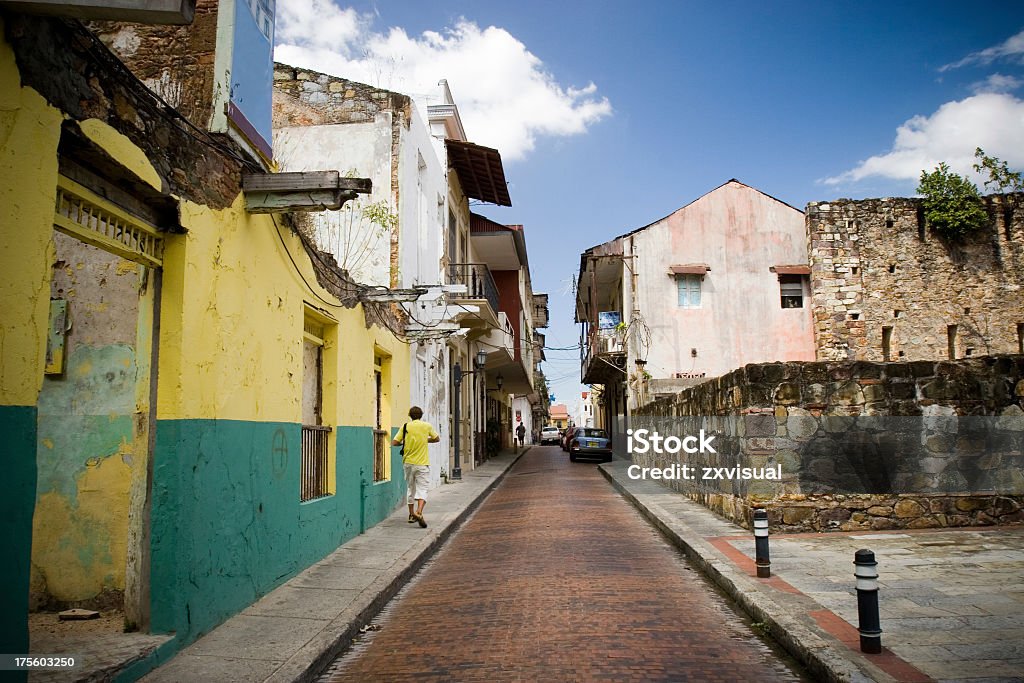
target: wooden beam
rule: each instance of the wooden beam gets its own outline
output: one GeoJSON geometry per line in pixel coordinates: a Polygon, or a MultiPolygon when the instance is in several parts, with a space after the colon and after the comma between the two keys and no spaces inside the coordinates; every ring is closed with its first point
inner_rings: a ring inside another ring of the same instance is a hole
{"type": "Polygon", "coordinates": [[[243,173],[242,182],[242,188],[244,192],[278,192],[324,190],[334,190],[339,189],[340,173],[336,170],[331,171],[271,173],[262,174],[252,173],[243,173]]]}
{"type": "Polygon", "coordinates": [[[246,211],[250,213],[280,213],[304,211],[319,211],[340,209],[346,199],[352,198],[347,195],[343,197],[343,193],[336,189],[299,192],[245,192],[246,211]]]}
{"type": "Polygon", "coordinates": [[[290,192],[324,190],[341,190],[364,194],[372,192],[372,181],[368,178],[357,178],[341,177],[337,170],[330,171],[269,173],[243,173],[242,186],[244,192],[290,192]]]}

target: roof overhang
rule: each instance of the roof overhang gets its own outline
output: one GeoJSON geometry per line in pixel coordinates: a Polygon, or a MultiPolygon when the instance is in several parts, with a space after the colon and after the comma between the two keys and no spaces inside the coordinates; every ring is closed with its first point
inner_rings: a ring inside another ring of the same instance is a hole
{"type": "Polygon", "coordinates": [[[810,275],[811,271],[809,266],[797,264],[798,265],[778,265],[770,267],[770,271],[779,275],[810,275]]]}
{"type": "Polygon", "coordinates": [[[502,206],[512,206],[499,152],[495,149],[481,146],[468,142],[446,139],[445,143],[447,151],[449,167],[456,171],[464,194],[470,198],[502,206]]]}
{"type": "Polygon", "coordinates": [[[522,226],[510,226],[502,225],[478,214],[471,213],[471,230],[470,234],[474,250],[479,260],[486,264],[490,270],[517,270],[528,265],[526,246],[522,226]]]}
{"type": "Polygon", "coordinates": [[[704,276],[711,268],[706,264],[683,264],[679,265],[673,265],[669,266],[669,275],[685,275],[687,274],[698,275],[704,276]]]}

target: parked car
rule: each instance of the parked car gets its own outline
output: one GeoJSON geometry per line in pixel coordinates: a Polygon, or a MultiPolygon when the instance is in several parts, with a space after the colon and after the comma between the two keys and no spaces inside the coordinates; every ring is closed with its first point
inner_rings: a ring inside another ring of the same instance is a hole
{"type": "Polygon", "coordinates": [[[561,438],[560,443],[562,450],[568,452],[570,443],[573,435],[578,428],[574,425],[569,425],[565,430],[561,438]]]}
{"type": "Polygon", "coordinates": [[[603,429],[586,427],[577,429],[571,440],[569,448],[570,460],[575,463],[578,458],[593,458],[608,462],[612,460],[611,440],[607,432],[603,429]]]}
{"type": "Polygon", "coordinates": [[[558,428],[550,425],[541,429],[540,440],[541,446],[549,443],[558,444],[560,439],[560,434],[558,428]]]}

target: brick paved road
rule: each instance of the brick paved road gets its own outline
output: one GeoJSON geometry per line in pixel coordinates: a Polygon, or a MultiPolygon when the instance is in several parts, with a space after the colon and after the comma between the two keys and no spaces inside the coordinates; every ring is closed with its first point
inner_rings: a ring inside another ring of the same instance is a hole
{"type": "Polygon", "coordinates": [[[765,646],[693,569],[613,490],[592,464],[570,462],[558,447],[533,447],[417,579],[378,619],[381,630],[335,663],[322,681],[676,681],[801,680],[765,646]]]}

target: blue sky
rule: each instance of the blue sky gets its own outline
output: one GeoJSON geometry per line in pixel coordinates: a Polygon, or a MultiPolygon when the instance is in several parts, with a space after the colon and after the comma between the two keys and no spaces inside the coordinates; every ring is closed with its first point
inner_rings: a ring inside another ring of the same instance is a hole
{"type": "MultiPolygon", "coordinates": [[[[448,78],[471,140],[502,151],[513,207],[478,206],[473,209],[499,222],[525,224],[534,288],[551,294],[550,347],[569,347],[578,343],[569,286],[583,250],[665,216],[733,177],[801,209],[809,202],[836,198],[913,195],[920,170],[943,160],[966,174],[976,145],[1016,167],[1024,166],[1024,6],[1017,2],[570,2],[520,2],[279,0],[276,43],[278,60],[426,98],[437,79],[448,78]]],[[[547,351],[546,373],[559,402],[573,403],[580,389],[578,352],[547,351]]]]}

